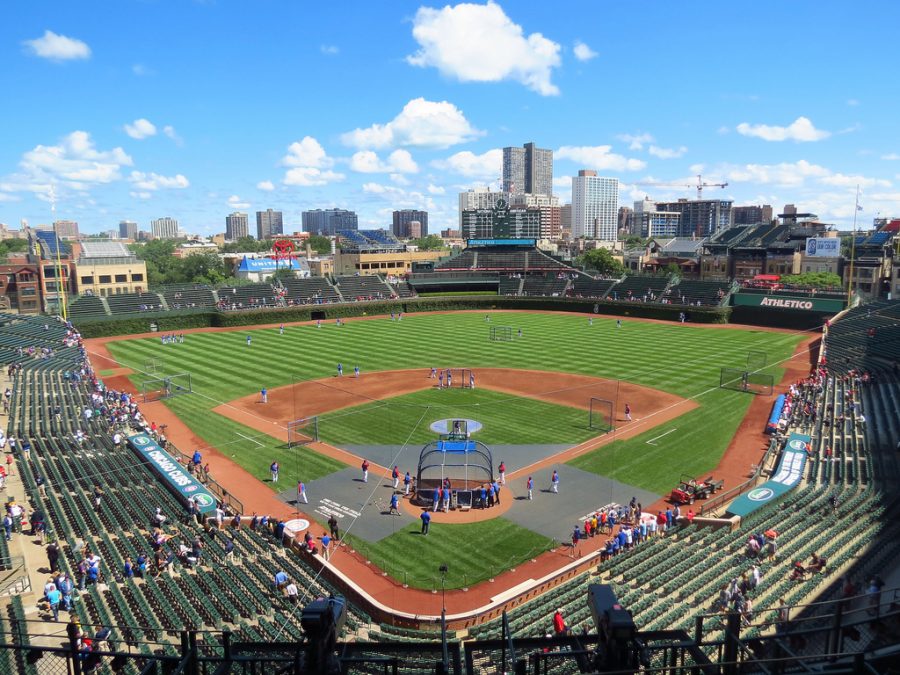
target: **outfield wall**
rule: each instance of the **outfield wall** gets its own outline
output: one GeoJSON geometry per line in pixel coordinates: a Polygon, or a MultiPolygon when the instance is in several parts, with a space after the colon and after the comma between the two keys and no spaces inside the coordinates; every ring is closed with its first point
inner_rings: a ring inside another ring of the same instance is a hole
{"type": "Polygon", "coordinates": [[[211,311],[203,312],[161,312],[77,321],[77,326],[84,338],[91,338],[150,332],[150,324],[156,323],[160,332],[172,332],[203,327],[234,327],[273,323],[307,321],[317,318],[329,319],[388,314],[393,311],[418,312],[473,310],[486,311],[505,309],[529,311],[558,311],[678,321],[680,312],[687,312],[692,323],[728,323],[731,312],[729,307],[708,307],[618,302],[567,298],[495,296],[423,297],[387,301],[339,303],[228,312],[211,311]]]}

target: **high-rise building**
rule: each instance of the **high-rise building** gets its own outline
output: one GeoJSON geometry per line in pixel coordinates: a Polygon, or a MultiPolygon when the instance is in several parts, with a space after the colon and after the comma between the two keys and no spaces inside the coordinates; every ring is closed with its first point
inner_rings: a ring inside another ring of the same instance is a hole
{"type": "Polygon", "coordinates": [[[674,202],[656,202],[656,211],[680,214],[679,237],[707,237],[732,226],[732,200],[690,200],[682,198],[674,202]]]}
{"type": "Polygon", "coordinates": [[[560,225],[562,230],[571,233],[572,227],[572,205],[571,203],[565,204],[560,207],[560,225]]]}
{"type": "Polygon", "coordinates": [[[249,218],[247,213],[238,212],[234,212],[226,217],[226,228],[225,239],[235,241],[241,238],[249,236],[249,218]]]}
{"type": "Polygon", "coordinates": [[[680,213],[661,211],[657,209],[657,203],[645,196],[644,200],[634,202],[632,233],[645,238],[657,237],[666,238],[678,236],[681,217],[680,213]]]}
{"type": "Polygon", "coordinates": [[[316,209],[302,212],[302,231],[311,233],[330,236],[341,230],[358,230],[358,215],[353,211],[342,209],[316,209]]]}
{"type": "Polygon", "coordinates": [[[409,209],[393,211],[392,233],[399,238],[415,238],[411,232],[410,223],[416,221],[420,223],[420,237],[425,237],[428,233],[428,212],[419,210],[409,209]]]}
{"type": "Polygon", "coordinates": [[[749,206],[734,206],[732,209],[732,225],[736,226],[741,225],[752,225],[762,223],[770,223],[773,219],[773,207],[770,205],[753,205],[749,206]]]}
{"type": "Polygon", "coordinates": [[[272,239],[276,236],[283,234],[283,213],[270,208],[265,211],[256,211],[257,233],[257,238],[260,240],[272,239]]]}
{"type": "Polygon", "coordinates": [[[542,239],[558,239],[561,234],[561,214],[562,208],[557,205],[546,205],[539,207],[540,213],[540,234],[542,239]]]}
{"type": "Polygon", "coordinates": [[[553,150],[537,148],[534,143],[530,142],[521,147],[509,147],[503,148],[502,178],[502,190],[507,192],[551,195],[553,191],[552,187],[553,179],[553,150]]]}
{"type": "Polygon", "coordinates": [[[70,220],[58,220],[53,223],[53,229],[59,239],[78,239],[79,236],[78,223],[70,220]]]}
{"type": "Polygon", "coordinates": [[[172,239],[180,237],[179,224],[176,219],[169,217],[164,217],[151,221],[151,232],[153,237],[157,239],[172,239]]]}
{"type": "Polygon", "coordinates": [[[137,240],[138,226],[135,221],[123,220],[119,222],[119,238],[126,239],[137,240]]]}
{"type": "Polygon", "coordinates": [[[612,241],[617,240],[618,218],[618,179],[601,177],[594,170],[579,170],[578,175],[572,178],[572,236],[612,241]]]}
{"type": "Polygon", "coordinates": [[[620,206],[618,212],[618,230],[620,234],[631,234],[633,229],[633,212],[631,208],[626,206],[620,206]]]}

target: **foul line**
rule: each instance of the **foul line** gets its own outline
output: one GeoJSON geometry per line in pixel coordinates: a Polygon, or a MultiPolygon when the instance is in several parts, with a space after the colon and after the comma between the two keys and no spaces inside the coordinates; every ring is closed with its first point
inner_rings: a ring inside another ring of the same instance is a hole
{"type": "Polygon", "coordinates": [[[675,431],[677,431],[677,427],[672,429],[652,439],[649,439],[645,444],[656,445],[655,441],[675,431]]]}
{"type": "Polygon", "coordinates": [[[251,437],[249,437],[245,435],[238,432],[233,432],[237,435],[244,439],[255,443],[260,447],[265,447],[263,444],[251,437]]]}

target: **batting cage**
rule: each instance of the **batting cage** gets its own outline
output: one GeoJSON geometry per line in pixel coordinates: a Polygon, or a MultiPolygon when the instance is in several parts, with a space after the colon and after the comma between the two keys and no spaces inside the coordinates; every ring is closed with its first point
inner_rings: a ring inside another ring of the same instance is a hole
{"type": "Polygon", "coordinates": [[[318,416],[311,417],[287,422],[288,442],[288,448],[306,445],[318,441],[319,437],[318,432],[318,416]]]}
{"type": "Polygon", "coordinates": [[[152,378],[144,380],[140,386],[140,393],[144,402],[151,402],[193,392],[192,391],[191,373],[180,373],[169,376],[158,378],[152,378]]]}
{"type": "Polygon", "coordinates": [[[444,376],[444,381],[445,385],[454,388],[474,388],[475,383],[472,369],[462,369],[452,368],[443,370],[444,376]]]}
{"type": "Polygon", "coordinates": [[[492,454],[489,448],[480,442],[458,437],[454,435],[451,439],[441,439],[429,443],[421,449],[417,470],[416,491],[412,503],[422,506],[432,506],[435,488],[442,488],[448,484],[451,491],[451,507],[466,509],[472,507],[476,499],[480,500],[480,487],[493,480],[492,454]]]}
{"type": "Polygon", "coordinates": [[[774,375],[765,373],[753,372],[741,369],[729,368],[722,367],[720,373],[720,388],[762,395],[772,395],[774,388],[774,375]]]}
{"type": "Polygon", "coordinates": [[[595,398],[591,398],[589,405],[589,429],[595,429],[604,433],[608,433],[614,429],[615,423],[614,402],[610,400],[595,398]]]}
{"type": "Polygon", "coordinates": [[[513,337],[513,329],[509,326],[490,326],[490,341],[498,342],[507,341],[512,341],[513,337]]]}

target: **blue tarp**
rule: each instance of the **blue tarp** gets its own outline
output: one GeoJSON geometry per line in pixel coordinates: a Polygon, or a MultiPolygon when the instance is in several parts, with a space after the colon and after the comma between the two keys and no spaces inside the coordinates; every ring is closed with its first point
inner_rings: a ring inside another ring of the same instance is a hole
{"type": "Polygon", "coordinates": [[[781,457],[777,470],[769,480],[737,498],[728,508],[728,515],[744,517],[792,489],[800,483],[807,458],[807,448],[811,436],[795,433],[791,433],[781,457]]]}
{"type": "Polygon", "coordinates": [[[150,464],[151,469],[181,501],[186,507],[188,498],[193,497],[201,513],[206,513],[214,511],[216,507],[216,498],[167,452],[160,447],[149,434],[136,434],[128,437],[128,444],[143,462],[150,464]]]}
{"type": "Polygon", "coordinates": [[[437,446],[437,450],[447,453],[465,453],[474,451],[476,446],[474,441],[438,441],[437,446]]]}
{"type": "Polygon", "coordinates": [[[772,412],[766,427],[766,432],[772,434],[776,432],[778,423],[784,408],[786,400],[786,396],[783,394],[778,396],[773,405],[772,412]]]}

